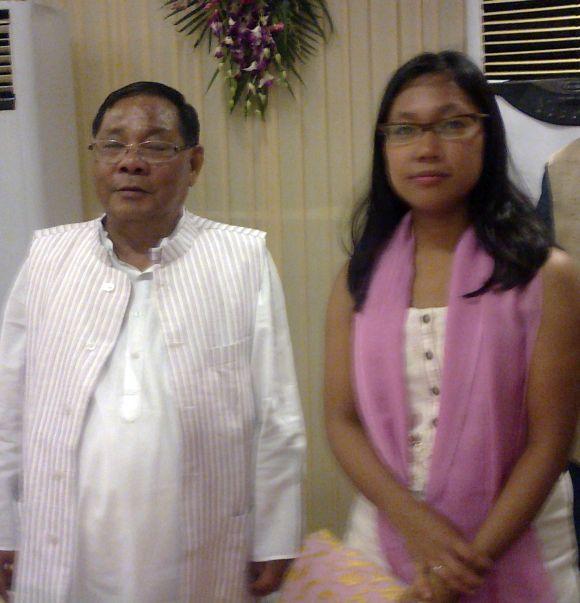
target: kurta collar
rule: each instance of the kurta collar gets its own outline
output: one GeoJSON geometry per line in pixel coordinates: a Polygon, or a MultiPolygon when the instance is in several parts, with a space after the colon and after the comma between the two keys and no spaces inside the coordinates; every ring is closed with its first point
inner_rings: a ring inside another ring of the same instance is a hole
{"type": "MultiPolygon", "coordinates": [[[[199,217],[185,209],[175,229],[169,236],[162,239],[158,246],[150,249],[151,259],[154,265],[163,266],[179,258],[189,250],[193,241],[199,232],[204,219],[199,217]]],[[[100,260],[112,266],[111,254],[113,250],[113,245],[104,227],[105,214],[93,221],[94,227],[93,231],[95,251],[100,260]]]]}

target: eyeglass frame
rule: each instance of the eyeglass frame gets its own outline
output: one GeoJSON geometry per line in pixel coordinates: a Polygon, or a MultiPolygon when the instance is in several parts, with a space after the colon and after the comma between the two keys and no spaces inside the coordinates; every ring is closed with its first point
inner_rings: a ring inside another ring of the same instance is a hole
{"type": "Polygon", "coordinates": [[[449,141],[452,140],[461,140],[467,138],[463,136],[448,138],[442,136],[434,129],[440,124],[457,118],[468,117],[473,119],[478,125],[482,123],[483,119],[489,117],[489,114],[477,113],[466,113],[448,117],[435,121],[423,124],[410,122],[397,122],[381,124],[377,125],[377,134],[383,136],[386,144],[397,146],[403,146],[414,143],[421,139],[425,132],[432,131],[440,139],[449,141]],[[388,133],[386,129],[391,126],[406,126],[414,127],[419,129],[420,133],[417,137],[411,139],[404,142],[395,142],[389,141],[388,133]]]}
{"type": "Polygon", "coordinates": [[[165,163],[172,160],[181,152],[189,148],[195,148],[199,145],[185,144],[180,146],[168,141],[161,141],[147,140],[140,142],[126,144],[114,139],[100,139],[94,141],[87,146],[88,150],[95,152],[95,158],[104,162],[110,165],[114,165],[122,161],[127,154],[135,147],[137,156],[146,163],[155,165],[165,163]],[[152,161],[144,157],[140,153],[140,147],[144,144],[151,143],[154,142],[160,142],[172,145],[175,154],[171,157],[152,161]],[[108,161],[99,156],[96,150],[96,144],[100,142],[115,142],[124,147],[123,153],[119,158],[114,161],[108,161]]]}

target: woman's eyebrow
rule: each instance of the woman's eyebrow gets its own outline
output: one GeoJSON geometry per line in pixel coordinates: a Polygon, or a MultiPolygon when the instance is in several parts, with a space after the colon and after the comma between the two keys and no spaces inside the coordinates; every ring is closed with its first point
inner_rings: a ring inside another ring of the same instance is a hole
{"type": "MultiPolygon", "coordinates": [[[[445,115],[457,111],[464,112],[468,111],[466,107],[453,102],[441,106],[436,108],[434,111],[436,114],[445,115]]],[[[418,119],[417,113],[405,111],[401,111],[392,116],[392,120],[407,120],[412,121],[418,119]]]]}

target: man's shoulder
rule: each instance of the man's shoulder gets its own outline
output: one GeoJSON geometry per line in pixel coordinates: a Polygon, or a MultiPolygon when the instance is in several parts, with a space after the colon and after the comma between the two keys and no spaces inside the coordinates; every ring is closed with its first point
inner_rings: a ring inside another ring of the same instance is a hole
{"type": "Polygon", "coordinates": [[[577,138],[554,153],[548,161],[549,169],[561,162],[569,162],[577,164],[580,163],[580,138],[577,138]]]}
{"type": "Polygon", "coordinates": [[[218,222],[187,212],[186,215],[186,223],[199,232],[203,234],[237,238],[246,238],[255,239],[263,241],[266,237],[266,233],[257,229],[218,222]]]}
{"type": "Polygon", "coordinates": [[[100,218],[92,220],[76,223],[72,223],[59,225],[36,230],[33,235],[33,240],[39,240],[48,239],[65,236],[81,236],[86,233],[94,231],[100,218]]]}

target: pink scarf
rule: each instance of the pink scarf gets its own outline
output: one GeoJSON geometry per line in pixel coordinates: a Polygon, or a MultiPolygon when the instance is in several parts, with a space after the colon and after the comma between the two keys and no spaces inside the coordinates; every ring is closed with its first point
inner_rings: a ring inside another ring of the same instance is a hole
{"type": "MultiPolygon", "coordinates": [[[[479,288],[491,274],[494,260],[479,246],[474,230],[470,227],[461,238],[456,248],[453,262],[447,320],[439,419],[425,499],[431,506],[450,519],[468,539],[473,538],[525,447],[527,418],[525,394],[528,367],[541,316],[541,282],[537,274],[526,287],[502,292],[489,292],[471,299],[462,296],[479,288]]],[[[369,437],[379,456],[401,483],[408,485],[410,453],[408,444],[409,420],[404,361],[404,326],[413,284],[415,247],[409,213],[404,218],[377,262],[363,309],[354,318],[354,375],[359,409],[369,437]]],[[[510,547],[495,564],[484,585],[475,596],[462,599],[469,602],[553,603],[555,598],[550,579],[543,565],[533,529],[529,528],[510,547]]],[[[381,513],[378,526],[382,550],[396,574],[408,583],[413,581],[414,569],[403,540],[381,513]]]]}

